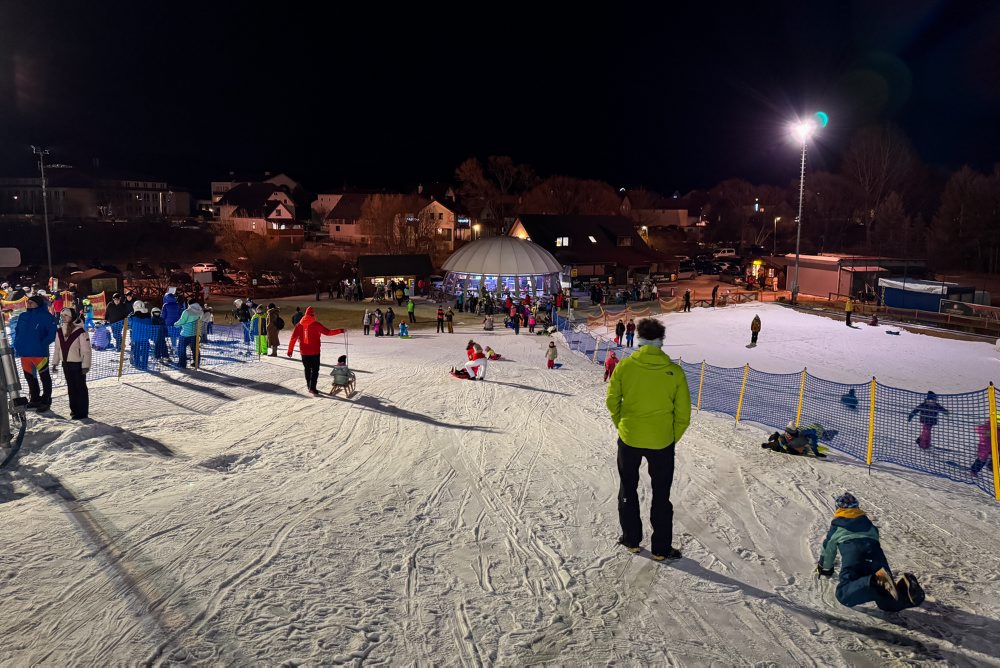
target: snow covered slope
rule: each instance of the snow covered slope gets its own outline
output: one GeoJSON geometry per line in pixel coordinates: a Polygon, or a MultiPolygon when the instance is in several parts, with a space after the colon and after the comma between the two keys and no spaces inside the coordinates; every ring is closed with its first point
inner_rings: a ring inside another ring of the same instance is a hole
{"type": "MultiPolygon", "coordinates": [[[[409,341],[351,336],[351,356],[360,392],[352,401],[305,395],[299,362],[280,358],[258,364],[97,384],[92,390],[92,424],[79,425],[58,418],[36,419],[17,472],[0,475],[0,517],[5,546],[0,560],[2,665],[251,664],[595,665],[620,664],[870,666],[928,662],[1000,666],[1000,515],[982,492],[921,475],[885,469],[868,470],[836,454],[824,461],[782,457],[758,448],[764,432],[746,425],[734,430],[731,418],[700,414],[680,444],[674,492],[677,537],[686,559],[662,565],[617,548],[615,437],[604,408],[599,369],[560,347],[561,370],[544,370],[544,337],[478,332],[470,326],[450,336],[423,334],[409,341]],[[850,611],[835,604],[832,582],[812,579],[818,547],[830,519],[833,493],[853,490],[880,527],[893,566],[918,573],[932,598],[925,607],[889,619],[869,606],[850,611]],[[509,358],[490,364],[487,382],[456,381],[447,374],[471,336],[509,358]]],[[[344,346],[333,338],[324,344],[324,364],[330,364],[344,346]]],[[[780,330],[764,315],[765,328],[758,354],[780,330]]],[[[65,416],[65,397],[53,404],[65,416]]],[[[714,350],[703,356],[722,364],[714,350]]]]}

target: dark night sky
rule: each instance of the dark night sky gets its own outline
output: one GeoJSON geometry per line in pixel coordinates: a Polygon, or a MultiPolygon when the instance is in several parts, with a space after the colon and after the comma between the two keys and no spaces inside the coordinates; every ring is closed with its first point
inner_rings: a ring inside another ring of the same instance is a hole
{"type": "Polygon", "coordinates": [[[674,3],[660,11],[614,4],[600,13],[582,11],[583,4],[561,7],[499,3],[398,9],[366,3],[367,9],[344,9],[344,3],[271,3],[265,8],[237,2],[25,2],[0,4],[0,168],[9,173],[31,169],[29,143],[50,145],[54,161],[87,165],[97,155],[103,166],[135,170],[207,191],[207,181],[232,169],[286,171],[315,191],[343,185],[400,187],[448,177],[465,157],[505,153],[545,174],[560,173],[669,192],[709,186],[732,175],[758,182],[786,183],[797,176],[797,154],[786,138],[785,121],[798,111],[824,109],[832,120],[813,155],[814,167],[834,169],[850,134],[865,124],[888,120],[903,126],[925,161],[949,170],[965,163],[989,170],[1000,155],[1000,1],[871,0],[858,2],[674,3]]]}

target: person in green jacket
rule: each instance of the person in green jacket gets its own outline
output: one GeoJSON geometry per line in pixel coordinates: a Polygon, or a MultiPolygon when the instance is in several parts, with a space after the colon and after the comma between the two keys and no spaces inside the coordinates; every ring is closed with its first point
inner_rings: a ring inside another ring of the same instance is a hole
{"type": "Polygon", "coordinates": [[[837,507],[829,530],[823,543],[821,556],[816,571],[819,577],[832,577],[838,551],[842,560],[836,598],[846,608],[874,601],[881,610],[896,611],[918,606],[924,601],[925,595],[915,576],[906,572],[896,583],[880,543],[879,530],[860,508],[858,500],[849,492],[835,497],[837,507]]]}
{"type": "Polygon", "coordinates": [[[675,559],[682,555],[672,545],[673,507],[669,498],[674,471],[675,447],[690,423],[691,405],[688,383],[683,370],[661,350],[666,328],[658,321],[647,317],[637,324],[638,350],[616,365],[609,382],[606,403],[619,436],[617,462],[620,479],[618,502],[619,517],[622,533],[618,541],[631,552],[639,553],[643,532],[638,501],[639,468],[645,456],[652,485],[651,523],[652,527],[651,550],[654,560],[675,559]]]}
{"type": "Polygon", "coordinates": [[[412,298],[409,298],[407,304],[407,310],[410,323],[416,323],[415,312],[415,303],[412,298]]]}

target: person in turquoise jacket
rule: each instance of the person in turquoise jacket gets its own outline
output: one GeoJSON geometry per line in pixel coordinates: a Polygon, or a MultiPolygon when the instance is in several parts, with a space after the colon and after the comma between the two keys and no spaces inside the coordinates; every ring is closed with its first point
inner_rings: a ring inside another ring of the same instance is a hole
{"type": "Polygon", "coordinates": [[[880,543],[879,530],[860,508],[858,500],[850,493],[845,493],[835,498],[837,508],[829,530],[823,543],[821,556],[817,568],[817,576],[832,578],[838,552],[841,558],[840,576],[836,591],[836,598],[843,606],[850,607],[874,601],[881,610],[897,611],[920,605],[924,599],[924,593],[913,573],[905,573],[896,583],[880,543]]]}
{"type": "Polygon", "coordinates": [[[681,557],[680,551],[672,547],[672,529],[673,507],[670,501],[670,490],[674,473],[675,447],[690,423],[691,405],[688,383],[683,370],[661,350],[666,329],[658,320],[648,318],[640,320],[636,328],[638,351],[618,363],[611,375],[607,393],[606,404],[619,435],[617,461],[620,478],[618,509],[622,533],[618,541],[631,552],[639,553],[642,533],[638,496],[639,471],[642,459],[646,458],[652,487],[652,499],[650,519],[653,531],[650,550],[655,561],[681,557]]]}
{"type": "Polygon", "coordinates": [[[190,347],[195,355],[196,339],[198,328],[203,312],[201,306],[196,302],[190,304],[173,326],[179,328],[178,364],[180,368],[186,368],[187,362],[187,349],[190,347]]]}

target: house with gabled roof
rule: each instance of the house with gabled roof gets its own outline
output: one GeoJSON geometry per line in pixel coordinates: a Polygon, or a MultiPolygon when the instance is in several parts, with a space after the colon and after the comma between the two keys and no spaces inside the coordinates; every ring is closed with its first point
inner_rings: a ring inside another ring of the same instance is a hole
{"type": "Polygon", "coordinates": [[[285,187],[270,183],[241,183],[228,191],[219,199],[220,223],[237,231],[250,232],[274,238],[279,238],[293,245],[302,243],[304,239],[304,226],[296,222],[296,207],[285,187]]]}
{"type": "Polygon", "coordinates": [[[650,248],[639,233],[634,222],[622,216],[521,214],[516,219],[508,235],[524,239],[529,239],[554,255],[558,261],[566,267],[566,273],[577,278],[600,278],[624,285],[634,274],[651,274],[659,272],[671,261],[668,257],[650,248]]]}

